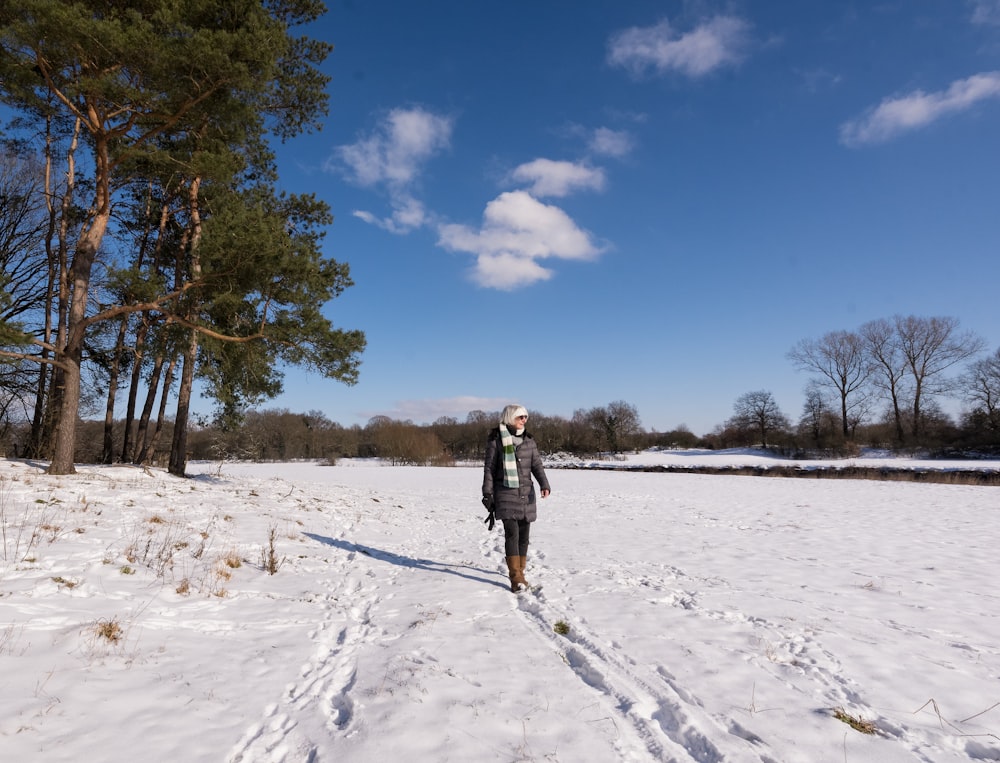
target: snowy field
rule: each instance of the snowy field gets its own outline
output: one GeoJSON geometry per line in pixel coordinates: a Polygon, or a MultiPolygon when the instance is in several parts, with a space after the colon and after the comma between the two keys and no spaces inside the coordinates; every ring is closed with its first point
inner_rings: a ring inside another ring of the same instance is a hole
{"type": "Polygon", "coordinates": [[[75,477],[47,477],[41,464],[0,459],[3,556],[0,561],[0,753],[2,761],[298,762],[365,761],[666,761],[792,763],[1000,760],[1000,487],[550,469],[553,496],[541,502],[525,575],[538,591],[509,593],[499,526],[491,534],[482,522],[481,469],[388,467],[375,464],[192,464],[190,480],[136,467],[79,467],[75,477]]]}

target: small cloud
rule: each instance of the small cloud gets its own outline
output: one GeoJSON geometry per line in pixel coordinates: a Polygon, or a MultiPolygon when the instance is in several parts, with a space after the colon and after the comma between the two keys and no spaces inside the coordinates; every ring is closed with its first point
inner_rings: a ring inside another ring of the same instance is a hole
{"type": "Polygon", "coordinates": [[[519,166],[510,175],[515,182],[530,184],[529,192],[535,196],[564,197],[577,190],[602,190],[605,183],[605,176],[603,170],[576,163],[540,158],[519,166]]]}
{"type": "Polygon", "coordinates": [[[972,10],[971,21],[977,24],[996,25],[1000,25],[1000,0],[971,0],[972,10]]]}
{"type": "Polygon", "coordinates": [[[355,143],[336,147],[334,158],[326,163],[326,169],[346,169],[346,173],[353,182],[366,187],[384,186],[389,194],[393,211],[390,217],[380,218],[370,212],[358,211],[354,213],[356,217],[397,233],[406,232],[424,224],[427,218],[422,204],[411,196],[409,189],[418,182],[423,167],[432,157],[450,146],[453,120],[417,107],[391,110],[370,135],[362,137],[355,143]]]}
{"type": "Polygon", "coordinates": [[[404,234],[421,227],[428,222],[429,218],[423,203],[405,193],[400,192],[393,195],[391,202],[394,211],[390,216],[381,218],[368,211],[362,210],[354,210],[351,215],[367,223],[375,225],[391,233],[404,234]]]}
{"type": "Polygon", "coordinates": [[[380,222],[378,218],[370,212],[363,210],[353,210],[351,215],[369,224],[377,224],[380,222]]]}
{"type": "Polygon", "coordinates": [[[952,83],[947,90],[929,93],[919,90],[907,95],[885,99],[876,107],[870,110],[860,118],[846,122],[840,127],[840,142],[849,147],[885,142],[903,133],[920,128],[951,114],[967,110],[982,100],[1000,97],[1000,70],[976,75],[952,83]]]}
{"type": "Polygon", "coordinates": [[[835,74],[821,68],[805,70],[799,69],[794,69],[795,74],[799,76],[806,90],[810,93],[815,93],[826,90],[841,84],[842,80],[841,75],[835,74]]]}
{"type": "Polygon", "coordinates": [[[465,225],[449,224],[439,226],[439,245],[453,251],[467,252],[477,256],[472,278],[482,287],[509,290],[550,279],[554,273],[537,262],[544,259],[588,260],[596,257],[601,251],[587,232],[579,228],[563,209],[541,202],[525,191],[513,191],[502,194],[487,204],[483,217],[483,224],[478,230],[465,225]]]}
{"type": "MultiPolygon", "coordinates": [[[[607,127],[590,128],[579,124],[569,124],[563,130],[563,135],[584,142],[586,149],[586,154],[591,157],[604,157],[621,158],[632,152],[635,147],[635,141],[632,134],[626,130],[618,130],[607,127]]],[[[612,112],[612,117],[617,120],[638,123],[646,120],[645,114],[618,112],[612,112]]]]}
{"type": "Polygon", "coordinates": [[[628,132],[615,130],[601,126],[594,131],[589,143],[589,150],[597,155],[620,158],[631,152],[633,148],[633,141],[631,136],[628,132]]]}
{"type": "Polygon", "coordinates": [[[608,60],[610,64],[623,67],[638,76],[650,68],[661,74],[670,71],[676,71],[691,77],[701,77],[723,66],[735,66],[743,60],[749,36],[750,25],[742,19],[731,16],[716,16],[685,34],[680,34],[672,28],[666,19],[651,27],[633,27],[616,33],[609,42],[608,60]]]}
{"type": "Polygon", "coordinates": [[[392,110],[370,136],[359,139],[355,144],[341,146],[336,149],[336,156],[353,172],[353,180],[361,185],[370,186],[382,183],[390,185],[408,185],[415,181],[421,166],[437,152],[449,147],[453,120],[429,112],[421,108],[392,110]]]}

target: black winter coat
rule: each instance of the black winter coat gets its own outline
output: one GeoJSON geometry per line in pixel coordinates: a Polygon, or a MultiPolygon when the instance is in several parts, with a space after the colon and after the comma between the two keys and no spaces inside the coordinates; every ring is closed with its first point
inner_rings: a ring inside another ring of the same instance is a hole
{"type": "Polygon", "coordinates": [[[535,521],[537,517],[536,497],[532,475],[537,481],[540,489],[550,490],[539,450],[532,436],[526,432],[521,436],[521,443],[515,447],[519,487],[515,488],[504,487],[503,449],[501,444],[499,426],[490,432],[487,443],[484,467],[484,475],[482,492],[484,496],[492,495],[495,503],[495,515],[498,520],[509,519],[535,521]]]}

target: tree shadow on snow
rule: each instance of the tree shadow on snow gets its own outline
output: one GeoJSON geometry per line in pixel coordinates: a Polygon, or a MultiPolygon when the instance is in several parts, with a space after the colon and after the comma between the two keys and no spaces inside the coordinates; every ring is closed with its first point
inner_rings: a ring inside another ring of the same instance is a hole
{"type": "Polygon", "coordinates": [[[429,572],[445,573],[478,582],[497,586],[506,590],[510,584],[468,573],[459,570],[470,570],[487,575],[491,574],[491,571],[465,564],[448,564],[425,559],[415,559],[349,541],[332,538],[305,531],[304,536],[326,545],[350,552],[357,552],[378,560],[405,567],[423,570],[429,572]]]}

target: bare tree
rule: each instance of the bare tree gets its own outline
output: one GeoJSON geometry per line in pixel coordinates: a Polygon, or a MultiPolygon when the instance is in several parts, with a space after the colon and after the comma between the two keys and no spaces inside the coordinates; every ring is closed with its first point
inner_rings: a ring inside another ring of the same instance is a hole
{"type": "Polygon", "coordinates": [[[890,403],[894,421],[897,443],[904,440],[902,413],[903,400],[906,393],[906,367],[898,336],[893,323],[885,319],[877,319],[864,324],[858,332],[865,342],[865,348],[871,368],[871,379],[875,387],[890,403]]]}
{"type": "Polygon", "coordinates": [[[988,428],[993,431],[1000,431],[1000,348],[993,354],[975,361],[970,365],[960,379],[961,387],[964,399],[972,404],[982,415],[988,428]]]}
{"type": "Polygon", "coordinates": [[[3,288],[3,297],[0,306],[0,317],[4,322],[30,319],[37,320],[43,308],[46,269],[45,265],[44,236],[46,222],[41,167],[38,161],[29,155],[25,159],[5,149],[0,152],[0,284],[3,288]]]}
{"type": "MultiPolygon", "coordinates": [[[[9,335],[4,326],[28,324],[41,325],[44,321],[44,309],[46,265],[44,246],[44,233],[46,224],[42,174],[38,161],[30,156],[22,158],[13,151],[5,148],[0,152],[0,345],[17,339],[18,330],[9,335]]],[[[25,359],[0,363],[0,431],[10,427],[14,418],[27,420],[35,407],[36,367],[25,359]]]]}
{"type": "Polygon", "coordinates": [[[759,441],[762,447],[766,448],[768,435],[776,431],[786,431],[789,427],[789,422],[787,418],[780,410],[771,392],[763,390],[744,393],[736,401],[734,405],[734,416],[729,425],[738,429],[753,431],[759,436],[759,441]]]}
{"type": "Polygon", "coordinates": [[[609,430],[612,432],[616,449],[626,449],[634,447],[636,437],[642,433],[641,422],[637,408],[623,400],[611,402],[607,407],[609,430]]]}
{"type": "Polygon", "coordinates": [[[811,380],[806,389],[806,398],[798,426],[799,432],[808,438],[817,446],[825,446],[830,440],[836,425],[834,413],[829,405],[825,395],[823,385],[811,380]]]}
{"type": "Polygon", "coordinates": [[[864,340],[859,334],[845,331],[829,332],[818,340],[803,339],[788,353],[788,357],[802,370],[819,373],[818,384],[835,390],[839,398],[842,436],[848,440],[851,435],[850,416],[854,409],[864,406],[864,391],[872,368],[867,360],[864,340]]]}
{"type": "Polygon", "coordinates": [[[897,315],[893,320],[900,350],[913,384],[912,411],[912,435],[915,441],[919,440],[922,424],[922,406],[927,405],[933,397],[947,392],[955,387],[955,381],[944,377],[947,370],[981,352],[985,345],[984,341],[972,332],[959,332],[959,320],[952,317],[934,317],[926,318],[915,316],[902,317],[897,315]]]}
{"type": "Polygon", "coordinates": [[[598,407],[590,410],[586,415],[599,441],[605,443],[608,451],[612,453],[619,453],[631,443],[635,436],[641,433],[640,419],[636,408],[624,401],[615,401],[604,407],[598,407]]]}

